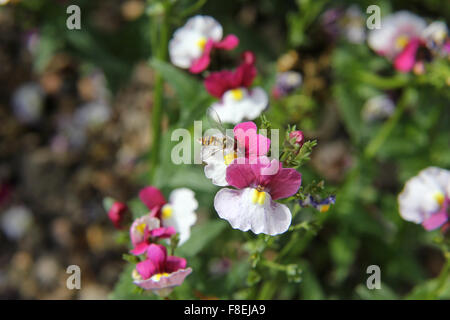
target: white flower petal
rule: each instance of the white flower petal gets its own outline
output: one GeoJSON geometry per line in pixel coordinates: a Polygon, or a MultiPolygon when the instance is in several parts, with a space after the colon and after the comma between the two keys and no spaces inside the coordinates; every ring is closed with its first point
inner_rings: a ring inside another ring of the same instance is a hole
{"type": "Polygon", "coordinates": [[[170,217],[166,218],[163,217],[163,225],[166,227],[173,226],[180,235],[180,245],[189,239],[190,235],[190,228],[196,223],[197,217],[195,211],[198,207],[198,203],[192,190],[185,188],[180,188],[172,191],[172,192],[169,198],[169,203],[172,208],[172,213],[170,217]]]}
{"type": "Polygon", "coordinates": [[[253,204],[252,200],[252,193],[255,189],[247,188],[241,190],[237,190],[226,188],[222,188],[216,195],[214,201],[214,206],[220,217],[228,221],[234,229],[245,231],[251,230],[256,234],[263,233],[271,235],[275,235],[287,231],[291,223],[291,213],[288,207],[283,204],[272,201],[270,194],[266,193],[266,198],[263,205],[253,204]]]}
{"type": "Polygon", "coordinates": [[[211,106],[217,113],[222,122],[236,124],[242,122],[244,119],[249,120],[255,120],[264,110],[268,104],[268,95],[261,87],[257,87],[250,90],[244,88],[240,88],[243,93],[242,99],[238,100],[233,97],[232,90],[225,92],[221,102],[215,103],[211,106]]]}

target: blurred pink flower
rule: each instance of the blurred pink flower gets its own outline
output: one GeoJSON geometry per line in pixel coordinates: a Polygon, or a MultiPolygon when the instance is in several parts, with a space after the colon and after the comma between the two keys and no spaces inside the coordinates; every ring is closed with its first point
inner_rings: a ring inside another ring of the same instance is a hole
{"type": "Polygon", "coordinates": [[[169,294],[173,287],[178,286],[182,284],[186,276],[192,272],[192,268],[186,268],[187,263],[184,258],[173,256],[167,256],[166,248],[161,245],[152,244],[146,249],[147,256],[146,260],[139,262],[136,266],[136,272],[133,272],[134,283],[145,290],[152,290],[156,293],[163,295],[169,294]]]}

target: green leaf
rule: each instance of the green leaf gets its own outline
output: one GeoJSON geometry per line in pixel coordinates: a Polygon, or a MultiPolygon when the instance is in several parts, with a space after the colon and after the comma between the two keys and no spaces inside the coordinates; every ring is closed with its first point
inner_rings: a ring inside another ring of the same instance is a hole
{"type": "Polygon", "coordinates": [[[158,298],[149,292],[138,293],[137,286],[133,282],[131,275],[132,272],[135,267],[134,264],[128,264],[124,270],[121,274],[118,281],[115,286],[113,291],[108,298],[114,300],[152,300],[158,298]]]}
{"type": "Polygon", "coordinates": [[[216,238],[217,238],[226,226],[226,222],[219,220],[212,220],[202,225],[196,226],[191,230],[191,236],[189,240],[177,249],[177,255],[185,257],[191,257],[196,255],[212,242],[216,238]]]}

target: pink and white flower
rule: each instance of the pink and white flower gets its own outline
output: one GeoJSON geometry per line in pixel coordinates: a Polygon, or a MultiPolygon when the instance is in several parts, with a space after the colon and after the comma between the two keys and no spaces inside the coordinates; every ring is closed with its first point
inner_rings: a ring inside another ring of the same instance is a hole
{"type": "Polygon", "coordinates": [[[147,248],[158,238],[168,238],[177,232],[173,227],[165,228],[161,228],[159,219],[149,214],[136,219],[132,224],[130,228],[130,236],[133,248],[130,252],[135,255],[140,255],[146,252],[147,248]]]}
{"type": "Polygon", "coordinates": [[[398,70],[404,72],[408,72],[414,67],[417,49],[424,44],[422,38],[422,34],[426,27],[426,23],[424,19],[407,11],[399,11],[382,19],[382,27],[371,31],[368,36],[368,43],[371,48],[379,54],[386,57],[394,62],[394,67],[398,70]]]}
{"type": "Polygon", "coordinates": [[[223,34],[222,26],[213,18],[208,16],[197,15],[189,19],[184,26],[176,30],[172,38],[169,43],[169,52],[170,58],[173,64],[181,68],[186,69],[193,73],[199,73],[206,69],[210,62],[210,54],[213,49],[233,50],[238,45],[239,41],[235,35],[229,35],[222,40],[223,34]]]}
{"type": "Polygon", "coordinates": [[[232,146],[228,146],[224,149],[220,149],[220,146],[206,146],[202,147],[202,154],[212,154],[212,156],[203,158],[206,165],[204,169],[205,175],[207,178],[211,179],[213,184],[220,186],[227,186],[228,184],[226,180],[226,168],[237,158],[243,158],[241,157],[253,158],[267,154],[270,148],[270,140],[263,135],[257,133],[257,125],[251,121],[238,124],[233,128],[234,138],[234,142],[232,146]]]}
{"type": "Polygon", "coordinates": [[[147,250],[147,259],[138,263],[132,274],[133,280],[136,285],[146,290],[151,290],[160,295],[161,296],[167,296],[172,291],[174,287],[181,285],[186,277],[192,272],[192,268],[186,268],[187,263],[184,258],[173,256],[167,256],[166,248],[161,245],[151,244],[147,250]]]}
{"type": "Polygon", "coordinates": [[[441,56],[446,56],[450,55],[450,40],[448,32],[448,28],[445,22],[441,21],[435,21],[426,27],[427,28],[423,31],[422,35],[427,47],[434,53],[441,56]]]}
{"type": "Polygon", "coordinates": [[[229,222],[233,228],[245,231],[250,230],[257,234],[262,233],[272,235],[276,235],[285,232],[290,227],[292,217],[290,210],[286,205],[275,202],[274,200],[290,197],[297,192],[301,184],[301,174],[294,169],[290,168],[283,168],[281,163],[275,159],[271,160],[264,156],[257,159],[256,164],[251,164],[250,159],[246,159],[246,163],[240,165],[237,160],[227,168],[227,174],[226,179],[228,183],[237,189],[223,188],[217,193],[214,200],[214,206],[219,216],[229,222]]]}
{"type": "Polygon", "coordinates": [[[427,230],[433,230],[440,227],[448,221],[449,217],[448,209],[450,202],[450,171],[435,167],[428,167],[422,171],[416,176],[407,181],[403,190],[398,196],[399,210],[403,219],[422,225],[427,230]]]}
{"type": "Polygon", "coordinates": [[[185,188],[181,188],[173,190],[169,197],[168,203],[159,189],[149,186],[140,191],[139,196],[142,202],[149,208],[151,216],[159,218],[163,227],[172,227],[180,236],[180,245],[189,239],[190,235],[190,228],[195,224],[197,217],[195,211],[198,207],[198,203],[195,198],[195,194],[192,190],[185,188]]]}
{"type": "Polygon", "coordinates": [[[243,63],[234,71],[226,70],[212,73],[205,79],[204,83],[207,90],[210,94],[221,99],[210,107],[218,114],[222,122],[237,124],[245,119],[252,120],[257,118],[268,105],[268,95],[261,87],[250,88],[256,75],[256,69],[254,65],[255,58],[253,52],[244,52],[243,57],[243,63]]]}

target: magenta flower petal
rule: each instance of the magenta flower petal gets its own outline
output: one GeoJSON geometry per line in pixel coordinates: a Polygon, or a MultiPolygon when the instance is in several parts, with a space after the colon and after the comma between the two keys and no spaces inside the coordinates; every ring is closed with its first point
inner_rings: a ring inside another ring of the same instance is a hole
{"type": "Polygon", "coordinates": [[[236,188],[241,189],[245,188],[249,186],[253,186],[257,183],[257,179],[254,173],[251,169],[251,165],[247,163],[243,164],[238,164],[236,159],[234,162],[227,167],[226,172],[226,180],[228,184],[236,188]]]}
{"type": "Polygon", "coordinates": [[[162,194],[160,190],[152,186],[148,186],[140,190],[139,195],[140,200],[147,206],[149,210],[160,207],[167,203],[167,202],[162,194]]]}
{"type": "Polygon", "coordinates": [[[157,272],[157,268],[153,262],[151,260],[147,259],[145,260],[140,262],[136,264],[136,269],[143,279],[147,279],[157,272]]]}
{"type": "Polygon", "coordinates": [[[423,227],[428,231],[436,229],[443,225],[448,220],[448,216],[444,205],[444,210],[440,210],[439,212],[432,215],[422,223],[423,227]]]}
{"type": "Polygon", "coordinates": [[[231,88],[231,78],[233,77],[233,73],[231,71],[225,70],[224,71],[214,72],[209,75],[204,81],[204,85],[209,94],[218,98],[221,98],[224,93],[231,88]]]}
{"type": "Polygon", "coordinates": [[[281,168],[277,174],[273,176],[267,186],[269,189],[273,200],[275,200],[289,197],[293,195],[297,192],[300,187],[301,183],[301,174],[293,168],[281,168]]]}
{"type": "Polygon", "coordinates": [[[238,46],[239,42],[239,41],[238,37],[232,34],[231,34],[227,36],[221,41],[214,43],[214,47],[219,49],[230,50],[231,50],[238,46]]]}
{"type": "Polygon", "coordinates": [[[394,61],[394,66],[396,70],[403,72],[409,72],[414,66],[416,59],[416,54],[421,42],[419,39],[412,39],[407,45],[402,52],[398,55],[397,56],[394,61]]]}
{"type": "Polygon", "coordinates": [[[131,253],[134,255],[140,255],[145,253],[146,252],[149,245],[148,243],[144,241],[136,245],[130,252],[131,253]]]}
{"type": "Polygon", "coordinates": [[[208,39],[204,49],[203,54],[200,58],[193,62],[189,70],[190,72],[195,74],[203,71],[209,66],[210,62],[210,54],[212,49],[214,45],[214,43],[212,39],[208,39]]]}
{"type": "Polygon", "coordinates": [[[267,154],[270,148],[271,140],[262,135],[257,134],[257,128],[256,124],[251,121],[245,122],[239,124],[234,127],[234,135],[239,147],[245,148],[246,156],[259,156],[267,154]]]}
{"type": "Polygon", "coordinates": [[[172,226],[168,227],[163,227],[155,229],[151,231],[151,235],[152,237],[161,238],[169,238],[176,233],[176,231],[174,227],[172,226]]]}
{"type": "Polygon", "coordinates": [[[167,254],[166,249],[163,245],[155,244],[151,244],[148,246],[147,253],[147,258],[152,261],[156,268],[157,268],[157,272],[162,272],[160,271],[164,270],[164,266],[166,259],[167,254]]]}
{"type": "Polygon", "coordinates": [[[171,273],[177,271],[177,270],[186,268],[187,263],[186,259],[174,256],[168,256],[166,260],[165,271],[169,273],[171,273]]]}

